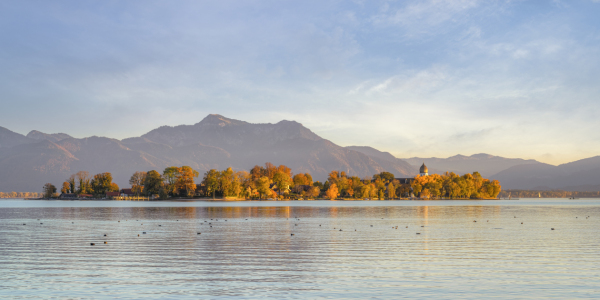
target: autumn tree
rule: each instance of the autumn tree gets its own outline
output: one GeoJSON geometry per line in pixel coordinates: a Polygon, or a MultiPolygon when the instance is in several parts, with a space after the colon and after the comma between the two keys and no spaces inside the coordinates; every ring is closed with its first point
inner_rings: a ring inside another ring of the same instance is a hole
{"type": "Polygon", "coordinates": [[[259,178],[256,181],[256,188],[258,192],[261,197],[264,195],[269,195],[271,190],[270,187],[270,181],[268,177],[264,176],[259,178]]]}
{"type": "Polygon", "coordinates": [[[396,198],[396,192],[394,184],[391,181],[388,185],[387,190],[388,198],[392,199],[396,198]]]}
{"type": "Polygon", "coordinates": [[[70,185],[69,182],[66,181],[65,183],[64,181],[61,189],[61,193],[63,194],[65,194],[69,193],[70,189],[70,185]]]}
{"type": "MultiPolygon", "coordinates": [[[[92,191],[97,195],[106,194],[106,192],[112,191],[115,187],[115,186],[112,185],[112,177],[111,173],[107,172],[95,174],[90,183],[92,191]]],[[[117,190],[118,190],[118,186],[116,186],[117,190]]]]}
{"type": "Polygon", "coordinates": [[[212,194],[213,198],[214,199],[216,191],[219,189],[220,182],[220,172],[216,171],[215,169],[211,169],[204,174],[204,177],[202,183],[206,186],[206,190],[208,194],[212,194]]]}
{"type": "Polygon", "coordinates": [[[250,173],[251,177],[252,180],[256,180],[261,177],[265,175],[265,173],[264,168],[261,167],[257,165],[256,165],[251,169],[250,173]]]}
{"type": "Polygon", "coordinates": [[[319,197],[321,191],[319,187],[315,186],[311,187],[310,187],[306,194],[307,197],[315,199],[315,198],[319,197]]]}
{"type": "Polygon", "coordinates": [[[194,178],[198,177],[199,173],[188,166],[183,166],[177,169],[174,191],[175,190],[180,195],[184,195],[191,198],[194,194],[196,189],[196,185],[194,182],[194,178]]]}
{"type": "Polygon", "coordinates": [[[337,198],[339,194],[339,192],[336,184],[334,183],[335,184],[331,184],[325,194],[328,199],[333,200],[337,198]]]}
{"type": "Polygon", "coordinates": [[[138,171],[133,174],[130,179],[129,182],[132,188],[132,192],[134,192],[138,197],[143,192],[145,180],[147,175],[147,172],[140,172],[138,171]]]}
{"type": "Polygon", "coordinates": [[[264,175],[265,176],[271,180],[276,172],[278,170],[276,166],[269,162],[267,162],[266,164],[265,162],[264,175]]]}

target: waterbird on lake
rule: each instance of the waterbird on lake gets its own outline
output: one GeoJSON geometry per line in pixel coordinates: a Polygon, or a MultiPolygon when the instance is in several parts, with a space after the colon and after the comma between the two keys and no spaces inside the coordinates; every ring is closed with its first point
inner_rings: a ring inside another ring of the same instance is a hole
{"type": "Polygon", "coordinates": [[[294,236],[294,234],[291,234],[291,236],[294,236]]]}
{"type": "Polygon", "coordinates": [[[342,231],[342,229],[338,230],[341,231],[342,231]]]}
{"type": "Polygon", "coordinates": [[[104,244],[107,244],[106,240],[105,242],[104,240],[104,244]]]}
{"type": "Polygon", "coordinates": [[[107,236],[105,233],[104,236],[107,236]]]}
{"type": "Polygon", "coordinates": [[[143,234],[146,234],[146,232],[143,232],[143,234]]]}
{"type": "Polygon", "coordinates": [[[473,222],[477,222],[475,219],[473,222]]]}
{"type": "Polygon", "coordinates": [[[94,243],[90,243],[91,246],[92,244],[92,246],[96,244],[94,243]]]}
{"type": "Polygon", "coordinates": [[[551,228],[551,230],[556,230],[553,228],[551,228]]]}
{"type": "Polygon", "coordinates": [[[523,222],[520,223],[523,224],[523,222]]]}
{"type": "Polygon", "coordinates": [[[421,234],[417,232],[416,234],[419,235],[421,234]]]}
{"type": "Polygon", "coordinates": [[[202,233],[198,232],[197,235],[200,235],[202,233]]]}

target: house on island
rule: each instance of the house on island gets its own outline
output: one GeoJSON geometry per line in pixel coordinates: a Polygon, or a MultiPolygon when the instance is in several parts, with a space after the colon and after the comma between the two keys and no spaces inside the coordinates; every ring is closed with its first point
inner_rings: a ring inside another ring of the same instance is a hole
{"type": "Polygon", "coordinates": [[[120,193],[118,192],[106,192],[106,198],[109,199],[114,199],[115,197],[119,197],[120,195],[120,193]]]}
{"type": "Polygon", "coordinates": [[[121,189],[119,193],[120,193],[120,196],[124,197],[128,197],[135,196],[135,193],[131,190],[133,189],[121,189]]]}
{"type": "Polygon", "coordinates": [[[287,193],[289,193],[291,191],[289,187],[289,185],[287,185],[284,187],[280,189],[277,185],[278,184],[273,183],[271,184],[270,185],[270,189],[276,192],[280,195],[287,193]]]}
{"type": "Polygon", "coordinates": [[[59,199],[63,199],[67,200],[72,199],[77,199],[77,195],[73,193],[62,193],[59,197],[59,199]]]}
{"type": "MultiPolygon", "coordinates": [[[[406,184],[410,186],[415,179],[414,177],[410,178],[393,178],[396,180],[401,184],[406,184]]],[[[428,176],[428,167],[423,163],[419,170],[419,175],[422,176],[428,176]]],[[[410,187],[410,197],[413,198],[414,196],[412,193],[412,187],[410,187]]]]}

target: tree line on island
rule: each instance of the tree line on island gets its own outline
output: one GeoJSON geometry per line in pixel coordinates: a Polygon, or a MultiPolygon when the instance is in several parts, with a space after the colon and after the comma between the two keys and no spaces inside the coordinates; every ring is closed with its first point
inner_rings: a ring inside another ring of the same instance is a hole
{"type": "MultiPolygon", "coordinates": [[[[314,181],[309,173],[293,174],[291,168],[284,165],[276,166],[267,162],[264,167],[258,165],[247,171],[235,171],[230,168],[220,171],[212,169],[205,173],[199,184],[195,181],[201,175],[189,166],[169,167],[163,170],[162,174],[155,170],[144,172],[140,171],[133,174],[129,181],[132,189],[127,189],[127,196],[140,196],[164,199],[175,197],[187,198],[202,197],[233,199],[314,199],[321,198],[332,199],[376,199],[380,200],[413,198],[430,199],[489,199],[498,197],[501,190],[500,183],[496,180],[485,179],[477,172],[460,176],[451,172],[440,175],[436,174],[405,179],[396,179],[392,173],[384,172],[363,178],[348,175],[342,171],[332,171],[325,182],[314,181]]],[[[113,182],[111,173],[102,173],[90,176],[88,172],[82,171],[72,175],[62,184],[61,193],[97,198],[105,198],[108,192],[124,192],[113,182]]],[[[49,183],[44,186],[44,197],[49,198],[58,196],[56,187],[49,183]]]]}

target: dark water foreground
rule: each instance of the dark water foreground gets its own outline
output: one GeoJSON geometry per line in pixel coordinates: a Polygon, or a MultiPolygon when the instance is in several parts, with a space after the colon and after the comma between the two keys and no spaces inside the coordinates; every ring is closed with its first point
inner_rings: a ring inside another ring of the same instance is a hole
{"type": "Polygon", "coordinates": [[[236,298],[410,298],[594,298],[600,296],[600,200],[526,200],[516,201],[391,201],[342,202],[320,201],[288,202],[172,202],[46,201],[0,200],[0,298],[70,298],[181,298],[200,299],[225,297],[236,298]]]}

